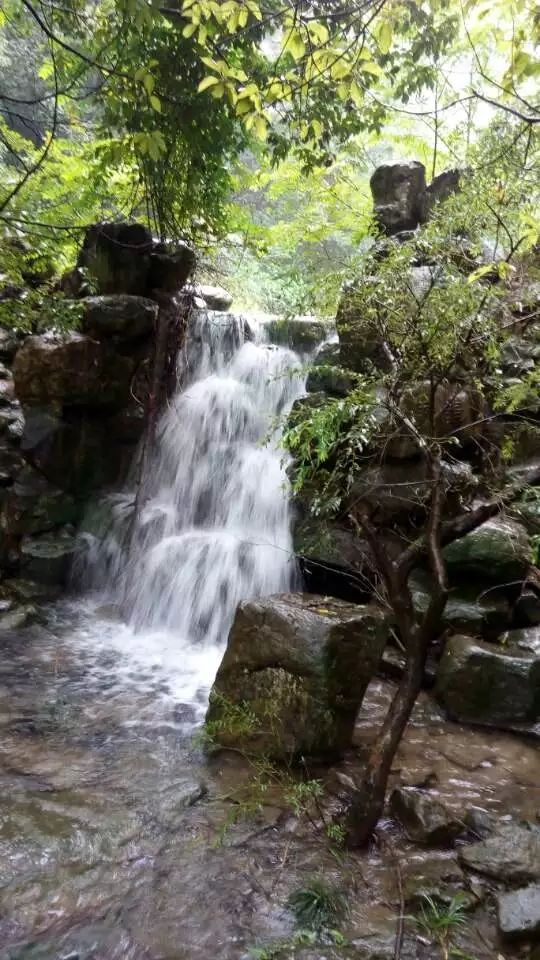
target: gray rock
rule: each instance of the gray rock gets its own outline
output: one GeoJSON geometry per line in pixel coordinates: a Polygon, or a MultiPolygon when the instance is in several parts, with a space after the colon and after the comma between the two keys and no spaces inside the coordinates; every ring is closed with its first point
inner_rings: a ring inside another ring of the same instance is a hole
{"type": "Polygon", "coordinates": [[[233,297],[230,293],[220,286],[202,285],[197,284],[194,288],[195,295],[204,300],[204,305],[207,309],[221,311],[229,311],[233,302],[233,297]]]}
{"type": "MultiPolygon", "coordinates": [[[[502,628],[510,623],[511,611],[509,602],[505,595],[495,590],[485,591],[481,586],[464,585],[452,588],[443,615],[443,624],[454,632],[479,635],[490,639],[499,634],[502,628]]],[[[428,609],[430,598],[430,581],[427,574],[414,570],[409,579],[415,610],[420,614],[424,614],[428,609]]]]}
{"type": "Polygon", "coordinates": [[[529,627],[508,631],[501,636],[500,641],[504,646],[515,647],[540,659],[540,626],[529,627]]]}
{"type": "Polygon", "coordinates": [[[540,359],[540,343],[535,343],[518,336],[511,336],[504,342],[501,352],[501,366],[504,374],[511,376],[522,377],[534,370],[536,365],[540,359]]]}
{"type": "Polygon", "coordinates": [[[499,930],[504,938],[536,938],[540,936],[540,884],[533,884],[524,888],[504,893],[498,893],[497,901],[499,930]]]}
{"type": "Polygon", "coordinates": [[[444,553],[450,575],[466,577],[477,576],[492,583],[502,584],[522,580],[531,562],[531,548],[528,535],[524,526],[515,521],[499,517],[486,522],[470,533],[446,547],[444,553]]]}
{"type": "Polygon", "coordinates": [[[27,625],[36,615],[36,610],[34,606],[28,604],[17,606],[8,611],[0,613],[0,633],[4,633],[10,631],[19,629],[27,625]]]}
{"type": "Polygon", "coordinates": [[[375,218],[384,233],[390,236],[404,230],[414,230],[423,218],[423,206],[426,184],[424,164],[416,161],[391,164],[383,164],[376,169],[370,180],[370,185],[373,198],[375,218]]]}
{"type": "Polygon", "coordinates": [[[331,396],[342,397],[346,396],[354,385],[355,377],[340,366],[340,348],[339,343],[328,343],[321,346],[312,362],[306,381],[306,390],[311,393],[321,391],[331,396]]]}
{"type": "Polygon", "coordinates": [[[158,306],[156,302],[144,297],[128,295],[89,297],[82,301],[84,305],[83,330],[91,336],[117,338],[121,340],[131,340],[150,335],[154,331],[158,313],[158,306]]]}
{"type": "Polygon", "coordinates": [[[460,721],[481,723],[502,726],[536,719],[540,714],[540,657],[516,645],[496,646],[479,641],[467,636],[456,635],[449,639],[438,667],[436,682],[436,693],[439,700],[452,718],[460,721]]]}
{"type": "Polygon", "coordinates": [[[460,861],[464,866],[493,878],[508,882],[525,883],[540,879],[540,827],[533,824],[517,823],[501,824],[493,835],[478,843],[461,847],[458,854],[460,861]]]}
{"type": "Polygon", "coordinates": [[[15,389],[13,380],[11,377],[8,379],[0,379],[0,406],[8,406],[12,404],[15,399],[15,389]]]}
{"type": "Polygon", "coordinates": [[[325,322],[315,317],[303,316],[270,320],[265,326],[270,342],[288,347],[301,352],[311,350],[325,339],[328,332],[328,328],[325,322]]]}
{"type": "Polygon", "coordinates": [[[412,841],[427,845],[451,845],[456,838],[463,830],[463,824],[457,820],[444,806],[441,802],[424,790],[413,787],[399,787],[394,790],[390,799],[390,808],[393,815],[401,822],[408,836],[412,841]]]}
{"type": "Polygon", "coordinates": [[[76,540],[72,532],[68,530],[61,530],[53,535],[46,534],[33,537],[23,537],[21,544],[21,566],[26,577],[40,583],[49,585],[56,584],[64,584],[67,579],[70,566],[76,551],[76,540]]]}
{"type": "MultiPolygon", "coordinates": [[[[351,501],[361,499],[376,509],[381,523],[389,523],[401,516],[406,519],[410,517],[411,511],[419,511],[425,509],[430,499],[430,490],[426,465],[424,461],[408,460],[367,467],[358,477],[351,491],[351,501]]],[[[478,485],[478,480],[468,463],[442,463],[442,474],[449,505],[455,500],[460,502],[471,498],[478,485]]]]}
{"type": "Polygon", "coordinates": [[[464,818],[464,822],[468,830],[478,839],[483,839],[493,834],[497,827],[497,822],[496,818],[485,810],[479,807],[473,806],[466,811],[464,818]]]}
{"type": "Polygon", "coordinates": [[[386,616],[375,607],[354,605],[330,598],[297,594],[284,594],[241,603],[238,608],[226,649],[210,698],[206,725],[220,744],[286,761],[301,757],[336,757],[350,745],[355,719],[367,686],[378,665],[388,634],[386,616]]]}
{"type": "Polygon", "coordinates": [[[4,581],[2,585],[6,592],[16,598],[16,600],[22,603],[43,603],[57,598],[59,592],[59,588],[49,584],[45,584],[19,578],[11,578],[4,581]]]}
{"type": "Polygon", "coordinates": [[[540,625],[540,592],[536,587],[528,586],[525,584],[514,607],[514,619],[516,624],[527,626],[536,626],[540,625]]]}

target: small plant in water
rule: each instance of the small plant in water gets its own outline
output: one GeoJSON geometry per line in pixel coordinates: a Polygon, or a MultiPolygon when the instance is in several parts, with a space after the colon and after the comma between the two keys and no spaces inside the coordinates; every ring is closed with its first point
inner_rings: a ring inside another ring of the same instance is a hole
{"type": "Polygon", "coordinates": [[[306,929],[319,932],[324,930],[333,931],[337,924],[347,912],[347,901],[342,891],[338,888],[327,883],[321,878],[313,877],[305,886],[293,892],[286,903],[293,913],[299,926],[306,929]]]}
{"type": "Polygon", "coordinates": [[[449,902],[444,902],[429,895],[424,894],[420,914],[414,918],[416,923],[427,936],[439,946],[443,960],[450,960],[450,958],[461,958],[461,960],[474,960],[454,944],[454,937],[467,923],[466,909],[467,901],[463,894],[458,893],[451,898],[449,902]]]}

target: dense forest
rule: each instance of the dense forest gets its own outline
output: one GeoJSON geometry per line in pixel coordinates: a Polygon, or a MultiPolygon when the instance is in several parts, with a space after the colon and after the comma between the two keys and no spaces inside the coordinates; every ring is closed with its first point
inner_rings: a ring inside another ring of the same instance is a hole
{"type": "Polygon", "coordinates": [[[1,665],[0,960],[539,960],[540,954],[540,119],[540,11],[529,0],[5,0],[0,9],[0,631],[1,665]]]}

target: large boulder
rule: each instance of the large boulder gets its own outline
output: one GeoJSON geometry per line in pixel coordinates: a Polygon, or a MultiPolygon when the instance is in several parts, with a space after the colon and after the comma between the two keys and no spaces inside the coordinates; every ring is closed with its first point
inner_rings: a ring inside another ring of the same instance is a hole
{"type": "Polygon", "coordinates": [[[180,243],[171,248],[163,244],[157,244],[150,255],[150,264],[148,278],[148,291],[158,290],[171,293],[179,291],[184,285],[195,268],[195,254],[192,248],[186,243],[180,243]]]}
{"type": "MultiPolygon", "coordinates": [[[[502,591],[493,589],[487,592],[483,587],[472,584],[461,584],[456,588],[452,588],[443,614],[443,625],[449,628],[455,633],[462,633],[482,636],[488,639],[493,639],[500,633],[502,628],[509,625],[511,616],[510,603],[502,591]]],[[[421,571],[414,571],[409,578],[409,582],[415,610],[420,614],[426,614],[432,594],[432,583],[428,575],[421,571]]]]}
{"type": "Polygon", "coordinates": [[[307,316],[298,316],[296,317],[270,320],[265,326],[268,338],[273,343],[285,346],[300,352],[309,351],[324,341],[328,333],[328,327],[325,322],[315,317],[307,316]]]}
{"type": "Polygon", "coordinates": [[[530,541],[525,527],[518,522],[505,518],[499,517],[487,521],[475,530],[445,548],[444,554],[450,576],[467,578],[477,576],[492,583],[504,584],[523,580],[532,559],[530,541]]]}
{"type": "Polygon", "coordinates": [[[506,644],[498,646],[482,642],[468,636],[456,635],[448,641],[439,665],[436,681],[436,692],[439,700],[453,719],[466,722],[505,726],[533,721],[540,715],[540,654],[517,644],[506,644]]]}
{"type": "Polygon", "coordinates": [[[158,312],[158,306],[156,302],[144,297],[129,295],[88,297],[84,301],[83,330],[91,336],[98,338],[109,337],[127,341],[150,335],[155,328],[158,312]]]}
{"type": "Polygon", "coordinates": [[[287,762],[301,757],[320,758],[338,757],[350,744],[356,717],[367,686],[377,667],[388,635],[387,621],[381,610],[371,606],[358,606],[331,598],[297,594],[284,594],[241,603],[238,608],[225,653],[212,690],[207,718],[207,729],[221,745],[287,762]]]}
{"type": "Polygon", "coordinates": [[[459,858],[464,866],[495,879],[508,882],[527,883],[540,879],[540,827],[535,824],[511,822],[500,824],[493,835],[478,843],[461,847],[459,853],[459,858]]]}
{"type": "Polygon", "coordinates": [[[390,809],[392,813],[402,824],[408,837],[415,842],[427,845],[452,845],[457,836],[463,832],[463,824],[454,817],[438,799],[422,789],[404,786],[396,788],[390,796],[390,809]]]}
{"type": "Polygon", "coordinates": [[[221,311],[225,312],[230,310],[233,302],[233,296],[226,290],[222,287],[203,284],[196,284],[193,289],[194,295],[204,300],[206,308],[210,310],[221,311]]]}
{"type": "Polygon", "coordinates": [[[536,883],[513,891],[501,893],[497,896],[498,917],[499,929],[503,937],[510,939],[540,937],[540,884],[536,883]]]}
{"type": "Polygon", "coordinates": [[[379,226],[386,235],[391,236],[402,231],[414,230],[423,219],[424,205],[424,196],[426,188],[425,168],[422,163],[415,161],[380,165],[371,176],[370,184],[374,206],[374,215],[379,226]]]}
{"type": "Polygon", "coordinates": [[[150,263],[150,255],[153,245],[151,233],[144,225],[136,223],[113,223],[95,224],[87,230],[79,256],[77,266],[86,270],[90,275],[99,294],[128,294],[143,295],[147,292],[150,263]]]}
{"type": "Polygon", "coordinates": [[[29,337],[16,355],[14,369],[16,393],[23,405],[51,406],[60,409],[67,406],[112,407],[121,407],[127,403],[130,393],[130,383],[134,365],[132,360],[109,349],[103,344],[87,336],[72,332],[64,334],[47,334],[29,337]]]}

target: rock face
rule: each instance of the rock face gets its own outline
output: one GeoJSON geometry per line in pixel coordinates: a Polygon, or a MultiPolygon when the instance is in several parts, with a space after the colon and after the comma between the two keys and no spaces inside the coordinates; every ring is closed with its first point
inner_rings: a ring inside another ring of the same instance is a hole
{"type": "Polygon", "coordinates": [[[504,938],[540,937],[540,884],[533,884],[527,887],[498,895],[497,900],[499,930],[504,938]]]}
{"type": "MultiPolygon", "coordinates": [[[[186,243],[172,247],[154,242],[148,230],[140,224],[96,224],[87,231],[77,267],[64,276],[58,287],[71,300],[65,302],[81,320],[82,332],[61,333],[51,332],[24,338],[0,330],[0,528],[2,532],[0,567],[11,576],[19,574],[47,584],[64,582],[73,552],[73,531],[80,520],[88,499],[104,488],[123,483],[143,429],[150,385],[158,318],[167,325],[167,356],[173,364],[176,351],[182,346],[185,327],[184,297],[177,295],[194,267],[194,253],[186,243]]],[[[3,291],[0,297],[18,297],[22,291],[3,291]]]]}
{"type": "Polygon", "coordinates": [[[350,745],[355,719],[367,685],[375,671],[387,638],[388,628],[384,615],[376,608],[358,606],[323,597],[286,594],[240,603],[229,637],[228,644],[211,693],[206,727],[219,744],[289,762],[300,757],[323,758],[337,757],[350,745]]]}
{"type": "Polygon", "coordinates": [[[509,882],[526,883],[540,879],[540,827],[532,824],[520,823],[501,824],[494,835],[476,844],[461,846],[458,857],[464,866],[493,878],[509,882]]]}
{"type": "Polygon", "coordinates": [[[127,341],[150,335],[155,328],[158,314],[158,305],[151,299],[129,295],[89,297],[83,301],[84,307],[83,330],[91,336],[104,337],[112,337],[127,341]]]}
{"type": "Polygon", "coordinates": [[[393,815],[397,817],[402,824],[409,838],[415,842],[428,845],[451,845],[457,836],[463,832],[463,825],[455,819],[439,801],[424,790],[413,787],[401,787],[394,790],[390,799],[390,808],[393,815]]]}
{"type": "Polygon", "coordinates": [[[133,363],[130,359],[108,351],[103,344],[89,337],[76,333],[52,335],[48,334],[28,338],[17,354],[14,365],[15,388],[18,397],[24,405],[48,405],[60,409],[65,406],[120,407],[127,402],[133,363]]]}
{"type": "Polygon", "coordinates": [[[497,646],[478,641],[471,637],[456,635],[448,641],[437,672],[436,689],[438,698],[451,717],[460,721],[502,725],[531,721],[540,716],[540,656],[517,645],[497,646]]]}

